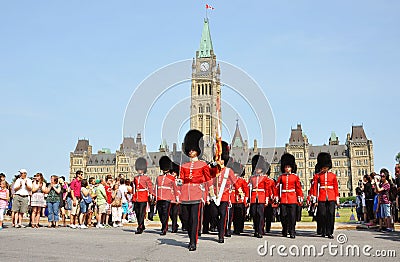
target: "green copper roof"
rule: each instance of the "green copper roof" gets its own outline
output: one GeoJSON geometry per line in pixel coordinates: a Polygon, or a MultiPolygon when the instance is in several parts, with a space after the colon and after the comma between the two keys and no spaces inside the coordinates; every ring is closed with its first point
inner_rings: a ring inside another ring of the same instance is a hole
{"type": "Polygon", "coordinates": [[[334,131],[333,132],[332,130],[331,135],[330,141],[337,141],[338,139],[334,131]]]}
{"type": "Polygon", "coordinates": [[[211,50],[213,50],[212,42],[211,37],[209,26],[209,22],[208,19],[204,19],[204,23],[201,40],[200,43],[200,47],[198,55],[198,58],[206,57],[210,57],[211,55],[211,50]]]}

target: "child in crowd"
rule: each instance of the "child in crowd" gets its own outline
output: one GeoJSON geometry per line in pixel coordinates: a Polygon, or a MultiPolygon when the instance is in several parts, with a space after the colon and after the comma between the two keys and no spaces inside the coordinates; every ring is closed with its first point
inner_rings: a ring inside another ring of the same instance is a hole
{"type": "Polygon", "coordinates": [[[6,185],[6,181],[2,180],[0,183],[0,231],[3,227],[3,223],[5,210],[7,208],[9,199],[9,190],[8,190],[6,185]]]}

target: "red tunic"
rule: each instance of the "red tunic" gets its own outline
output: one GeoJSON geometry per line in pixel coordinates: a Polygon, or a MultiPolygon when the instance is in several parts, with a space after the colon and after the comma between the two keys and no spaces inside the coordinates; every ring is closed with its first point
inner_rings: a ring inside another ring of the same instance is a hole
{"type": "Polygon", "coordinates": [[[218,173],[216,175],[213,179],[209,181],[208,185],[210,186],[213,185],[214,190],[214,194],[217,199],[219,194],[220,190],[223,190],[223,193],[220,202],[229,202],[230,200],[230,192],[232,191],[231,186],[233,186],[234,188],[237,178],[232,169],[229,168],[228,174],[224,188],[225,189],[221,189],[225,174],[226,170],[226,166],[218,173]]]}
{"type": "Polygon", "coordinates": [[[303,194],[299,177],[295,174],[282,174],[278,179],[276,185],[275,195],[280,199],[280,203],[283,204],[297,204],[300,202],[302,202],[303,194]]]}
{"type": "Polygon", "coordinates": [[[153,194],[153,186],[150,178],[146,175],[138,175],[134,177],[133,184],[134,188],[133,189],[134,194],[133,192],[132,202],[147,202],[148,200],[148,196],[153,194]]]}
{"type": "Polygon", "coordinates": [[[195,203],[206,200],[206,184],[210,179],[210,169],[208,165],[203,161],[191,161],[186,163],[181,166],[180,175],[180,179],[182,179],[182,185],[180,189],[181,192],[180,199],[181,202],[190,202],[195,203]]]}
{"type": "Polygon", "coordinates": [[[248,186],[246,181],[242,177],[238,177],[236,182],[235,185],[234,191],[232,195],[234,196],[233,200],[231,200],[233,204],[234,203],[247,203],[247,200],[249,196],[248,193],[248,186]],[[244,196],[241,196],[239,192],[240,192],[240,189],[243,192],[244,196]]]}
{"type": "Polygon", "coordinates": [[[335,174],[331,172],[327,172],[325,173],[319,173],[314,176],[313,193],[316,194],[318,201],[334,201],[339,202],[339,198],[338,183],[337,178],[335,174]]]}
{"type": "Polygon", "coordinates": [[[154,192],[156,193],[156,199],[159,200],[175,201],[177,192],[177,187],[175,181],[175,177],[168,173],[168,174],[159,175],[156,179],[154,192]]]}
{"type": "Polygon", "coordinates": [[[272,202],[275,196],[275,181],[269,177],[267,176],[266,175],[267,182],[270,189],[269,192],[270,190],[270,195],[268,196],[269,198],[269,203],[273,203],[272,202]]]}
{"type": "Polygon", "coordinates": [[[249,179],[248,195],[251,197],[250,202],[251,203],[257,203],[257,199],[258,199],[258,203],[262,203],[265,204],[271,194],[271,190],[269,186],[269,182],[267,180],[266,176],[260,175],[252,175],[249,179]]]}

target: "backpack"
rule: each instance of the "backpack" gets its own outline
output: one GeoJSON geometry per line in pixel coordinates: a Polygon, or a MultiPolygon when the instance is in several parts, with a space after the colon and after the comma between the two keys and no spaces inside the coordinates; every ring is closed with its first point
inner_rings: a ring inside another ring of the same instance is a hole
{"type": "Polygon", "coordinates": [[[88,204],[92,203],[92,197],[90,195],[90,191],[89,194],[87,196],[83,196],[85,195],[81,192],[82,198],[86,204],[88,204]]]}

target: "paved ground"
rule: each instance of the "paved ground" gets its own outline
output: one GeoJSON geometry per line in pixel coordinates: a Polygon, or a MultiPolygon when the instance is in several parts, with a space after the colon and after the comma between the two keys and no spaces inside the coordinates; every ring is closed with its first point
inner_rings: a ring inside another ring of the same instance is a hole
{"type": "Polygon", "coordinates": [[[279,231],[279,224],[275,223],[271,234],[261,239],[251,237],[251,230],[246,230],[245,235],[229,237],[224,244],[217,244],[217,234],[204,235],[200,237],[197,251],[191,252],[187,251],[188,237],[183,231],[176,234],[169,233],[165,236],[160,236],[157,228],[151,226],[141,235],[135,235],[133,226],[105,229],[72,229],[66,228],[50,229],[46,228],[34,229],[30,228],[18,229],[9,227],[0,231],[1,254],[0,261],[142,261],[192,261],[196,260],[209,261],[265,261],[273,259],[275,261],[314,261],[323,259],[325,261],[336,261],[345,259],[349,261],[377,261],[376,257],[367,257],[362,252],[362,248],[366,245],[371,245],[372,249],[367,251],[373,255],[378,250],[395,250],[397,258],[393,257],[380,258],[380,261],[397,261],[400,256],[400,232],[384,233],[372,231],[361,231],[340,229],[336,230],[335,235],[345,234],[348,241],[340,246],[337,239],[332,240],[325,238],[317,237],[310,225],[297,230],[298,235],[295,240],[281,237],[279,231]],[[321,252],[321,246],[330,244],[339,246],[333,247],[332,252],[339,250],[339,255],[329,255],[329,249],[324,249],[324,255],[319,257],[301,256],[304,245],[315,245],[317,254],[321,252]],[[267,245],[270,252],[272,245],[278,246],[282,245],[286,247],[281,253],[288,253],[288,258],[278,255],[277,248],[273,248],[273,255],[269,252],[264,256],[259,255],[257,250],[265,252],[264,248],[258,247],[267,245]],[[360,256],[346,256],[346,250],[349,245],[358,245],[360,249],[360,256]],[[300,257],[295,257],[289,253],[289,247],[294,253],[297,247],[290,247],[295,244],[299,249],[300,257]],[[343,248],[342,257],[340,253],[340,248],[343,248]]]}

